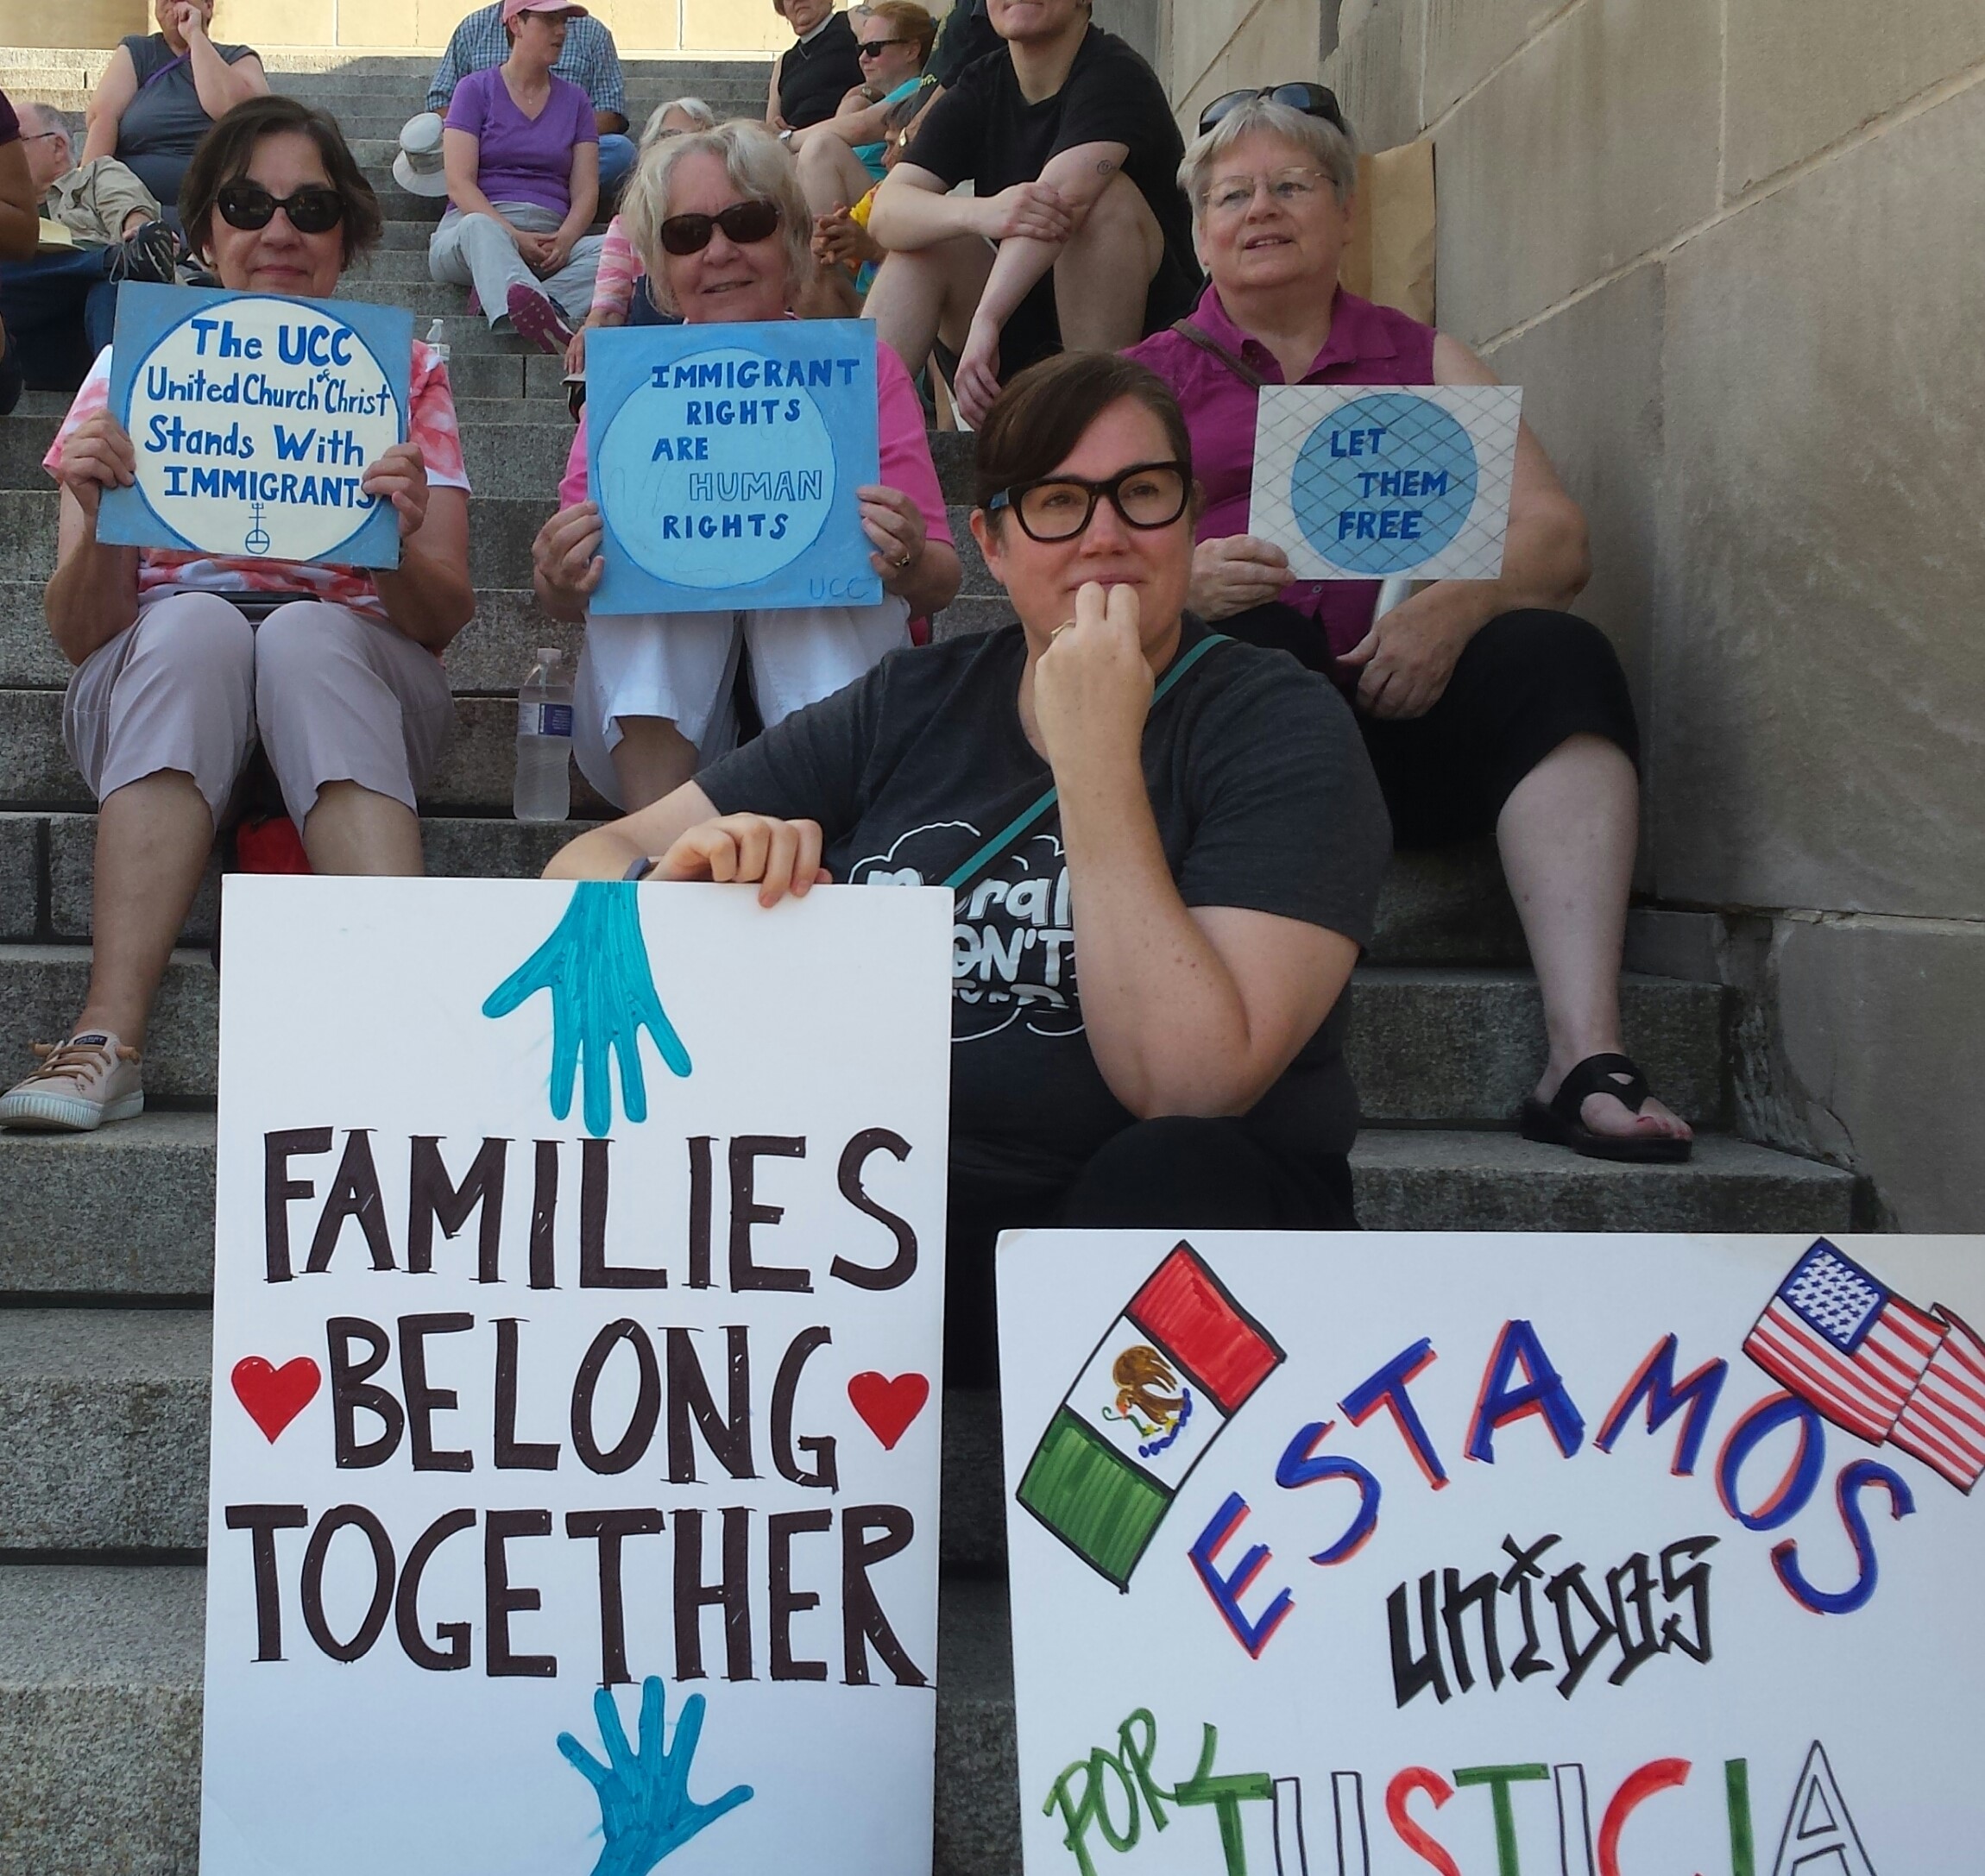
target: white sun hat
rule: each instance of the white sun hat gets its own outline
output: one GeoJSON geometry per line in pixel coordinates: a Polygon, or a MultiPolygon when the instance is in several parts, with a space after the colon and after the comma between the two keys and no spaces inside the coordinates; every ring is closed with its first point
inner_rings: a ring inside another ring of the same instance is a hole
{"type": "Polygon", "coordinates": [[[447,193],[443,151],[444,119],[436,112],[423,112],[406,122],[400,135],[400,149],[392,164],[394,177],[402,190],[425,197],[440,197],[447,193]]]}

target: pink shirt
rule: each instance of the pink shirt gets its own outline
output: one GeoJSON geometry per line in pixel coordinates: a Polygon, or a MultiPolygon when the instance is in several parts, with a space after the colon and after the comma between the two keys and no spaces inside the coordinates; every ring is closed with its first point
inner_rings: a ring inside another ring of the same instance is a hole
{"type": "Polygon", "coordinates": [[[589,310],[593,315],[611,312],[624,321],[632,304],[633,283],[644,272],[623,230],[621,217],[616,214],[609,223],[599,255],[594,294],[589,310]]]}
{"type": "MultiPolygon", "coordinates": [[[[1258,395],[1221,361],[1169,329],[1129,349],[1129,355],[1150,367],[1170,385],[1181,405],[1192,441],[1194,469],[1207,501],[1196,533],[1200,541],[1247,534],[1258,395]]],[[[1329,337],[1301,383],[1424,386],[1432,384],[1434,330],[1395,310],[1381,306],[1338,288],[1329,337]]],[[[1294,582],[1279,595],[1281,601],[1320,621],[1333,654],[1351,650],[1368,632],[1379,588],[1377,581],[1294,582]]],[[[1242,360],[1270,384],[1285,382],[1281,367],[1268,348],[1234,324],[1210,284],[1190,317],[1192,323],[1242,360]]]]}
{"type": "MultiPolygon", "coordinates": [[[[923,410],[911,378],[898,357],[886,343],[876,344],[880,483],[910,494],[923,515],[928,538],[954,545],[942,494],[929,450],[923,410]]],[[[588,413],[583,412],[559,489],[561,508],[588,500],[588,413]]]]}
{"type": "MultiPolygon", "coordinates": [[[[185,589],[282,593],[330,601],[380,618],[388,616],[372,570],[329,563],[293,563],[147,548],[140,550],[138,578],[139,604],[185,589]]],[[[409,439],[421,446],[429,487],[469,489],[446,365],[423,341],[413,343],[409,394],[409,439]]],[[[107,407],[113,349],[106,346],[88,374],[42,463],[52,477],[57,474],[66,439],[85,419],[107,407]]]]}

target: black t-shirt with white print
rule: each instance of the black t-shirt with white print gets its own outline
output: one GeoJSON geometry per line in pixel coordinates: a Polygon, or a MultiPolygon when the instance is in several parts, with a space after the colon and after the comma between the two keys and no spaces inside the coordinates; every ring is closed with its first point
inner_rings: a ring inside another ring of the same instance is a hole
{"type": "MultiPolygon", "coordinates": [[[[1164,236],[1164,255],[1148,288],[1144,336],[1163,330],[1193,310],[1202,280],[1193,244],[1189,207],[1175,180],[1184,147],[1162,85],[1146,61],[1122,40],[1092,25],[1059,91],[1033,104],[1022,95],[1008,47],[974,61],[925,114],[904,160],[941,178],[948,189],[970,178],[980,197],[990,197],[1013,185],[1037,179],[1052,156],[1092,142],[1125,145],[1125,173],[1144,198],[1164,236]]],[[[1003,378],[1062,347],[1051,269],[1010,317],[1002,336],[1001,368],[1003,378]]]]}
{"type": "MultiPolygon", "coordinates": [[[[1163,848],[1187,906],[1252,909],[1304,921],[1365,942],[1391,838],[1385,810],[1351,712],[1332,685],[1283,653],[1234,643],[1213,646],[1152,711],[1143,738],[1144,770],[1163,848]]],[[[818,820],[824,831],[823,863],[837,883],[939,884],[1052,785],[1051,771],[1026,740],[1016,704],[1026,648],[1019,626],[892,654],[848,688],[793,715],[697,777],[717,810],[818,820]]],[[[980,1174],[1039,1184],[1066,1180],[1132,1117],[1108,1090],[1083,1035],[1074,923],[1056,813],[1051,813],[959,891],[953,935],[953,1161],[980,1174]]],[[[1346,1151],[1357,1128],[1357,1098],[1341,1054],[1349,1001],[1345,997],[1253,1111],[1256,1124],[1296,1155],[1346,1151]]],[[[1182,653],[1207,630],[1188,616],[1182,653]]]]}

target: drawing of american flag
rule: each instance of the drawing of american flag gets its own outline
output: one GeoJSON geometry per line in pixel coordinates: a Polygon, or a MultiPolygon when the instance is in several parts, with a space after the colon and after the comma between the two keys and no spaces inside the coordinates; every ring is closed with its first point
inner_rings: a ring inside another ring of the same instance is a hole
{"type": "Polygon", "coordinates": [[[1939,1304],[1931,1312],[1945,1328],[1944,1338],[1889,1437],[1891,1443],[1931,1466],[1967,1495],[1985,1472],[1985,1342],[1964,1322],[1939,1304]]]}
{"type": "Polygon", "coordinates": [[[1877,1444],[1888,1438],[1945,1337],[1945,1325],[1889,1289],[1831,1243],[1818,1238],[1793,1268],[1746,1338],[1743,1351],[1771,1376],[1838,1426],[1877,1444]]]}

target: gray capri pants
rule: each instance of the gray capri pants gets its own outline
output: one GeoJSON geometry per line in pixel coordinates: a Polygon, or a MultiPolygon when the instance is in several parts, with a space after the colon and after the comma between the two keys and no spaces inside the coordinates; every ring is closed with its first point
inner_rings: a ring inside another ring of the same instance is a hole
{"type": "Polygon", "coordinates": [[[336,604],[306,598],[281,606],[256,626],[217,594],[187,589],[147,603],[135,623],[91,655],[72,675],[65,701],[64,734],[68,752],[98,801],[152,774],[171,770],[191,776],[217,822],[257,736],[267,750],[291,818],[302,826],[325,784],[347,779],[415,810],[455,719],[451,695],[440,660],[389,626],[336,604]]]}

